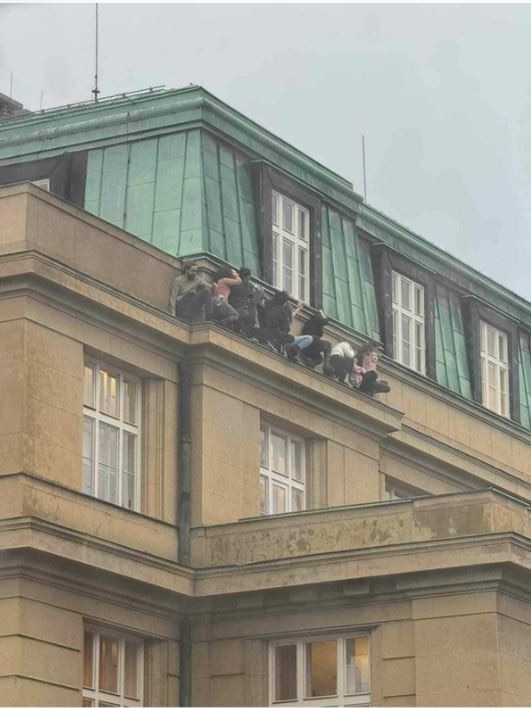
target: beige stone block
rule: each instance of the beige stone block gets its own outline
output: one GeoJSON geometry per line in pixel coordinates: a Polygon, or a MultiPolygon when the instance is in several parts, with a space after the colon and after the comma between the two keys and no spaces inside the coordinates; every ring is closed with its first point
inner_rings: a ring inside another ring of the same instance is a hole
{"type": "MultiPolygon", "coordinates": [[[[0,328],[0,360],[2,372],[10,359],[15,359],[22,358],[25,353],[26,327],[26,321],[21,319],[13,321],[2,321],[0,328]]],[[[3,312],[6,304],[3,300],[2,307],[3,312]]]]}
{"type": "MultiPolygon", "coordinates": [[[[382,664],[383,680],[383,694],[385,697],[390,696],[401,696],[415,693],[415,661],[413,657],[407,658],[403,658],[385,659],[382,664]]],[[[384,636],[383,646],[385,652],[385,638],[384,636]]]]}
{"type": "Polygon", "coordinates": [[[508,654],[504,652],[500,654],[499,660],[500,670],[500,678],[501,690],[510,691],[521,699],[526,698],[528,701],[531,694],[531,660],[527,660],[514,654],[508,654]]]}
{"type": "Polygon", "coordinates": [[[2,394],[0,398],[0,431],[4,434],[9,434],[23,431],[24,421],[25,387],[24,366],[23,360],[19,358],[11,358],[2,363],[0,370],[0,386],[2,394]]]}
{"type": "Polygon", "coordinates": [[[328,486],[327,491],[327,495],[328,505],[331,507],[344,505],[345,495],[345,459],[344,448],[336,443],[327,440],[327,482],[328,486]]]}
{"type": "Polygon", "coordinates": [[[21,598],[8,598],[0,601],[0,634],[7,635],[20,633],[26,637],[59,645],[69,649],[82,650],[83,624],[82,617],[77,613],[47,604],[21,598]]]}
{"type": "MultiPolygon", "coordinates": [[[[511,464],[511,442],[512,436],[505,432],[500,431],[492,427],[490,432],[491,436],[491,453],[493,458],[504,465],[511,464]]],[[[531,457],[531,444],[529,447],[529,453],[531,457]]]]}
{"type": "Polygon", "coordinates": [[[80,691],[76,688],[52,685],[35,679],[16,676],[18,677],[0,677],[0,693],[2,705],[7,706],[66,706],[75,706],[80,705],[80,691]]]}
{"type": "Polygon", "coordinates": [[[61,333],[28,321],[27,326],[26,356],[36,361],[79,380],[83,380],[84,370],[84,364],[83,347],[81,343],[61,333]]]}
{"type": "Polygon", "coordinates": [[[527,478],[531,478],[531,446],[515,438],[511,438],[511,458],[513,467],[522,472],[527,478]]]}
{"type": "Polygon", "coordinates": [[[427,413],[426,396],[425,394],[410,387],[405,387],[403,395],[403,410],[407,418],[418,425],[426,426],[427,422],[427,413]]]}
{"type": "Polygon", "coordinates": [[[449,419],[451,414],[448,405],[432,397],[426,396],[426,426],[439,435],[447,437],[449,436],[449,419]]]}
{"type": "Polygon", "coordinates": [[[0,474],[7,474],[28,468],[27,462],[27,453],[25,444],[25,436],[21,433],[13,433],[9,434],[0,434],[0,474]]]}
{"type": "Polygon", "coordinates": [[[240,675],[233,675],[231,676],[213,676],[211,679],[210,697],[210,706],[245,706],[245,691],[244,676],[240,675]]]}
{"type": "Polygon", "coordinates": [[[471,416],[453,409],[449,417],[449,437],[455,446],[465,445],[468,446],[472,443],[475,448],[478,441],[477,437],[471,442],[470,425],[471,416]]]}
{"type": "Polygon", "coordinates": [[[386,706],[393,706],[412,707],[417,705],[416,700],[416,695],[412,693],[412,695],[385,697],[381,703],[381,705],[386,706]]]}
{"type": "Polygon", "coordinates": [[[488,458],[492,458],[492,451],[491,428],[482,421],[473,416],[469,416],[470,442],[470,446],[488,458]]]}
{"type": "Polygon", "coordinates": [[[349,449],[345,449],[345,495],[344,504],[353,504],[376,501],[380,501],[380,481],[377,461],[355,452],[349,449]]]}
{"type": "Polygon", "coordinates": [[[381,630],[382,632],[382,658],[387,659],[413,656],[415,652],[415,643],[414,624],[410,621],[391,622],[383,623],[381,630]]]}
{"type": "Polygon", "coordinates": [[[27,381],[28,391],[32,397],[75,414],[82,410],[82,402],[83,389],[80,379],[53,367],[44,364],[34,359],[27,359],[27,381]]]}
{"type": "Polygon", "coordinates": [[[4,675],[30,676],[34,679],[77,687],[82,670],[80,650],[57,646],[45,641],[39,641],[26,637],[16,636],[0,637],[0,664],[4,675]]]}
{"type": "Polygon", "coordinates": [[[243,673],[244,669],[244,645],[242,641],[238,639],[230,639],[212,642],[210,649],[210,667],[212,675],[230,675],[243,673]]]}
{"type": "Polygon", "coordinates": [[[34,461],[32,470],[38,475],[54,481],[58,481],[62,484],[78,490],[81,488],[81,459],[80,450],[73,451],[37,437],[33,442],[33,449],[34,461]]]}

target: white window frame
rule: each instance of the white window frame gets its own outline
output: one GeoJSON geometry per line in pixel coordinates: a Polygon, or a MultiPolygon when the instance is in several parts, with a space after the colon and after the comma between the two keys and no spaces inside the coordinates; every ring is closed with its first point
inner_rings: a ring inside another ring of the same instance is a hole
{"type": "Polygon", "coordinates": [[[509,381],[510,371],[508,358],[509,346],[509,338],[507,334],[480,319],[480,359],[481,371],[482,405],[504,417],[510,417],[510,400],[509,381]],[[492,335],[492,341],[493,347],[489,347],[489,334],[492,335]]]}
{"type": "Polygon", "coordinates": [[[292,199],[274,190],[272,190],[272,252],[273,286],[279,290],[285,290],[297,300],[308,303],[310,299],[310,214],[309,210],[292,199]],[[291,225],[284,217],[285,211],[291,209],[292,216],[291,225]],[[291,250],[291,268],[284,252],[284,247],[291,250]]]}
{"type": "MultiPolygon", "coordinates": [[[[104,628],[87,625],[84,628],[84,634],[89,633],[93,634],[93,649],[92,666],[93,674],[92,678],[93,688],[83,686],[82,690],[83,706],[90,700],[93,706],[98,706],[103,703],[115,706],[144,706],[144,643],[142,639],[104,628]],[[105,692],[99,688],[99,662],[100,640],[102,635],[119,641],[118,662],[118,693],[105,692]],[[125,696],[125,641],[135,644],[137,648],[137,699],[125,696]]],[[[83,665],[83,682],[84,680],[84,663],[83,665]]]]}
{"type": "MultiPolygon", "coordinates": [[[[306,457],[305,440],[301,437],[264,422],[260,424],[261,441],[264,433],[267,459],[265,466],[260,459],[260,492],[261,506],[260,513],[265,516],[280,513],[288,513],[299,510],[293,508],[293,490],[302,493],[301,511],[306,509],[307,496],[306,489],[306,457]],[[273,434],[286,440],[286,468],[287,474],[283,475],[273,469],[273,450],[271,437],[273,434]],[[275,485],[284,488],[287,502],[285,511],[273,510],[274,490],[275,485]],[[292,443],[300,444],[301,458],[301,467],[300,474],[301,480],[296,480],[294,467],[295,463],[292,443]],[[265,489],[265,504],[261,504],[264,498],[261,490],[265,489]]],[[[260,452],[262,451],[260,443],[260,452]]]]}
{"type": "Polygon", "coordinates": [[[50,178],[43,178],[43,179],[32,181],[32,184],[44,190],[49,192],[50,190],[50,178]]]}
{"type": "Polygon", "coordinates": [[[366,632],[353,632],[340,635],[334,634],[313,635],[272,641],[269,646],[269,706],[356,706],[361,707],[370,705],[370,695],[371,677],[370,666],[371,648],[370,635],[366,632]],[[306,697],[306,665],[305,647],[308,643],[335,640],[337,644],[336,656],[337,660],[337,695],[323,697],[306,697]],[[346,656],[345,645],[347,639],[366,638],[368,642],[368,692],[350,694],[346,694],[346,669],[345,660],[346,656]],[[286,701],[275,701],[275,670],[274,651],[277,646],[296,645],[297,667],[297,698],[286,701]]]}
{"type": "Polygon", "coordinates": [[[392,270],[392,305],[393,327],[393,358],[400,363],[422,374],[426,374],[426,345],[425,322],[425,287],[399,272],[392,270]],[[406,344],[406,337],[404,337],[403,324],[407,322],[409,331],[409,357],[405,355],[404,349],[406,344]],[[404,288],[408,291],[408,299],[402,297],[404,288]]]}
{"type": "Polygon", "coordinates": [[[86,419],[92,420],[92,449],[90,450],[92,466],[92,484],[90,490],[85,480],[84,469],[85,461],[89,460],[85,448],[83,439],[83,493],[99,498],[135,511],[140,511],[141,476],[140,471],[141,449],[141,382],[138,378],[95,359],[85,359],[85,367],[92,367],[93,373],[93,405],[84,400],[83,410],[84,424],[86,419]],[[118,450],[117,459],[118,479],[117,498],[115,502],[102,495],[100,488],[99,459],[99,438],[101,423],[110,426],[118,431],[118,450]],[[135,436],[135,467],[134,472],[135,484],[134,488],[135,494],[134,504],[130,507],[123,498],[123,438],[125,432],[135,436]],[[99,374],[102,369],[117,378],[119,383],[119,414],[117,418],[101,411],[100,398],[99,374]],[[136,425],[124,420],[124,379],[136,385],[136,406],[135,415],[136,425]]]}

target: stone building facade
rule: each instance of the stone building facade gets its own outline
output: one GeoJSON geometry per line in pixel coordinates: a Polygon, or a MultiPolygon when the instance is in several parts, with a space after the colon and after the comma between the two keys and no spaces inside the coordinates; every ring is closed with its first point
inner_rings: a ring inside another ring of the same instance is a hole
{"type": "Polygon", "coordinates": [[[531,305],[363,203],[347,182],[196,86],[178,91],[151,92],[12,118],[0,124],[0,497],[0,701],[1,705],[397,706],[528,705],[531,697],[531,305]],[[265,289],[284,288],[306,303],[296,328],[321,306],[330,318],[325,337],[332,342],[378,341],[384,349],[380,367],[392,391],[373,399],[210,322],[188,325],[167,310],[170,288],[185,255],[208,274],[222,263],[249,267],[265,289]]]}

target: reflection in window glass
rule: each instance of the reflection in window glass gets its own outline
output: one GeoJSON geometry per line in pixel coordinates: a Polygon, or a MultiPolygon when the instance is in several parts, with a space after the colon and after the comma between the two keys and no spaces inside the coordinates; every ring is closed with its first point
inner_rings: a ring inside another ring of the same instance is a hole
{"type": "Polygon", "coordinates": [[[100,410],[107,415],[117,418],[119,414],[119,385],[117,377],[104,369],[100,368],[99,374],[100,384],[100,410]]]}
{"type": "Polygon", "coordinates": [[[135,382],[124,379],[123,386],[124,384],[124,420],[129,423],[133,424],[137,424],[137,394],[138,386],[135,382]]]}
{"type": "Polygon", "coordinates": [[[138,678],[137,674],[138,670],[138,645],[129,641],[125,641],[124,664],[124,692],[126,697],[131,698],[138,698],[138,678]]]}
{"type": "Polygon", "coordinates": [[[282,201],[283,209],[283,227],[287,232],[293,233],[293,207],[292,203],[288,201],[284,198],[282,201]]]}
{"type": "Polygon", "coordinates": [[[304,507],[304,494],[302,490],[296,488],[292,488],[292,500],[291,511],[302,511],[304,507]]]}
{"type": "Polygon", "coordinates": [[[125,431],[122,438],[123,442],[122,463],[123,478],[122,483],[122,505],[131,508],[135,508],[135,490],[136,482],[135,478],[136,460],[136,436],[125,431]]]}
{"type": "Polygon", "coordinates": [[[286,502],[286,487],[277,484],[273,484],[273,513],[284,513],[287,511],[286,502]]]}
{"type": "Polygon", "coordinates": [[[260,475],[260,513],[264,515],[268,513],[269,507],[269,487],[267,477],[260,475]]]}
{"type": "Polygon", "coordinates": [[[286,439],[275,434],[276,433],[270,433],[273,457],[273,471],[282,475],[286,475],[286,439]]]}
{"type": "Polygon", "coordinates": [[[99,689],[103,691],[114,693],[118,693],[118,651],[119,649],[118,640],[101,634],[100,639],[99,681],[99,689]]]}
{"type": "Polygon", "coordinates": [[[94,637],[92,632],[84,632],[84,646],[83,655],[84,671],[83,686],[89,688],[94,688],[94,668],[93,664],[94,646],[94,637]]]}
{"type": "Polygon", "coordinates": [[[92,419],[85,416],[83,423],[83,472],[82,485],[83,493],[92,495],[94,492],[94,422],[92,419]]]}
{"type": "Polygon", "coordinates": [[[297,696],[297,665],[296,644],[276,646],[274,650],[274,700],[279,701],[295,700],[297,696]]]}
{"type": "Polygon", "coordinates": [[[94,364],[85,364],[84,371],[84,405],[93,408],[95,407],[95,397],[94,374],[94,364]]]}
{"type": "Polygon", "coordinates": [[[306,655],[306,693],[307,697],[317,697],[332,696],[337,694],[337,640],[325,640],[312,642],[305,645],[306,655]]]}
{"type": "Polygon", "coordinates": [[[345,649],[346,671],[345,677],[346,681],[345,692],[349,694],[364,693],[368,692],[369,686],[369,664],[368,641],[368,637],[358,637],[345,640],[345,649]]]}
{"type": "Polygon", "coordinates": [[[272,198],[272,222],[274,225],[278,225],[278,195],[274,192],[273,191],[272,198]]]}
{"type": "Polygon", "coordinates": [[[104,500],[116,503],[118,496],[118,429],[100,422],[99,431],[98,479],[98,496],[104,500]]]}

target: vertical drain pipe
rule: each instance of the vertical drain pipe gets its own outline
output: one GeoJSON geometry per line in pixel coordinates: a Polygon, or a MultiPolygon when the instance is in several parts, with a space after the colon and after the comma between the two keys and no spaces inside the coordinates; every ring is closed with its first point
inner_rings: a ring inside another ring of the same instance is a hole
{"type": "MultiPolygon", "coordinates": [[[[189,363],[185,361],[178,364],[179,390],[178,418],[179,430],[178,467],[178,496],[177,503],[178,525],[178,561],[181,565],[190,566],[191,558],[190,537],[191,515],[191,368],[189,363]]],[[[189,616],[185,615],[180,622],[180,651],[179,672],[180,678],[179,705],[184,707],[191,706],[191,625],[189,616]]],[[[189,602],[185,601],[185,608],[189,602]]]]}

